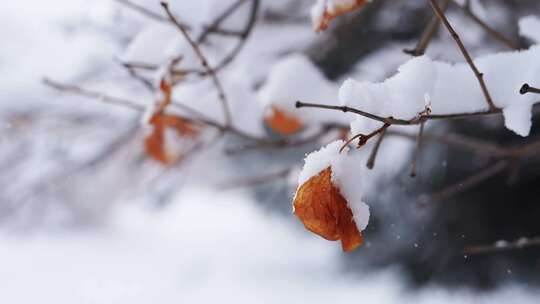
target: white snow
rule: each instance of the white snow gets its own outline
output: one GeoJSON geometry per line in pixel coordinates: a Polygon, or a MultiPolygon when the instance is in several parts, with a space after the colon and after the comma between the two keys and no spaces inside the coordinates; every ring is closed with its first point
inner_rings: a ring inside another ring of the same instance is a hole
{"type": "MultiPolygon", "coordinates": [[[[140,201],[118,202],[119,192],[163,186],[162,181],[151,183],[147,166],[133,172],[133,160],[139,142],[130,141],[126,149],[97,172],[69,175],[68,193],[55,195],[37,194],[26,207],[26,213],[47,212],[44,222],[74,223],[70,208],[80,209],[81,215],[101,218],[106,226],[84,231],[75,228],[62,232],[40,231],[33,235],[14,235],[5,223],[0,232],[0,303],[131,303],[202,303],[224,302],[247,303],[348,303],[360,300],[377,303],[506,303],[510,301],[538,303],[538,292],[521,286],[505,286],[495,292],[449,291],[434,287],[412,293],[403,282],[403,278],[393,271],[382,271],[359,278],[344,274],[340,250],[306,231],[295,218],[268,216],[269,212],[256,206],[248,195],[230,195],[204,188],[179,193],[170,207],[154,213],[136,203],[148,204],[146,195],[133,194],[140,201]],[[48,201],[63,199],[51,210],[48,201]]],[[[109,0],[30,0],[26,1],[0,1],[0,31],[4,39],[0,53],[0,97],[3,109],[13,105],[35,114],[22,134],[16,132],[18,122],[6,121],[11,130],[4,133],[1,140],[10,153],[3,154],[5,194],[8,198],[31,195],[34,188],[71,168],[71,159],[93,158],[116,133],[112,129],[125,123],[103,124],[90,114],[103,109],[101,117],[134,118],[98,102],[85,102],[73,97],[62,97],[38,83],[44,75],[134,99],[155,102],[154,96],[144,96],[115,71],[111,59],[121,54],[127,59],[160,65],[167,62],[172,54],[184,53],[184,65],[198,66],[198,61],[189,55],[190,49],[175,30],[148,20],[128,9],[117,12],[109,0]],[[143,29],[126,52],[119,51],[121,42],[143,29]],[[124,19],[126,15],[139,17],[144,26],[124,19]],[[25,158],[16,164],[10,164],[12,155],[25,158]],[[37,106],[46,107],[51,111],[39,112],[37,106]]],[[[231,105],[235,126],[247,132],[262,134],[260,109],[255,90],[281,55],[304,48],[314,36],[305,24],[259,24],[236,61],[219,73],[231,105]]],[[[368,174],[364,166],[368,148],[335,156],[340,144],[333,144],[310,169],[314,172],[329,164],[333,170],[333,179],[349,202],[358,225],[367,223],[368,207],[363,205],[360,194],[371,192],[381,174],[392,176],[409,159],[406,139],[387,138],[379,153],[377,166],[368,174]]],[[[329,103],[337,99],[337,86],[326,80],[310,62],[298,60],[278,80],[293,79],[272,93],[283,97],[283,104],[294,105],[296,90],[310,94],[303,101],[329,103]]],[[[190,162],[190,172],[181,171],[182,183],[213,183],[230,177],[236,167],[228,167],[220,149],[201,151],[198,161],[190,162]]],[[[206,82],[185,83],[175,93],[175,98],[220,121],[222,117],[213,87],[206,82]]],[[[197,26],[206,23],[234,0],[204,0],[200,1],[170,1],[173,12],[186,22],[197,26]]],[[[390,62],[401,60],[399,50],[385,57],[366,61],[364,75],[383,76],[390,62]]],[[[299,114],[305,119],[313,122],[350,120],[343,113],[312,109],[299,114]]],[[[528,105],[511,104],[504,115],[511,125],[522,123],[528,105]]],[[[219,40],[203,49],[213,64],[226,48],[219,40]]],[[[135,0],[140,4],[162,14],[158,2],[151,0],[135,0]]],[[[263,1],[263,6],[286,7],[287,0],[263,1]]],[[[225,27],[235,29],[244,18],[235,16],[225,27]]],[[[522,34],[531,38],[537,26],[525,25],[522,34]]],[[[422,97],[421,108],[425,107],[422,90],[399,88],[422,97]]],[[[378,123],[370,120],[371,128],[376,128],[378,123]]],[[[434,104],[436,96],[427,92],[434,104]]],[[[471,88],[478,85],[472,79],[471,88]]]]}
{"type": "Polygon", "coordinates": [[[322,171],[329,167],[333,168],[335,167],[339,167],[339,163],[343,161],[346,156],[348,149],[347,147],[341,154],[339,151],[344,144],[345,141],[339,140],[331,143],[323,147],[318,150],[307,155],[304,161],[304,165],[299,175],[298,180],[298,186],[302,185],[308,180],[312,177],[318,175],[322,171]]]}
{"type": "Polygon", "coordinates": [[[364,179],[366,175],[367,168],[363,165],[361,155],[353,152],[347,155],[339,164],[332,167],[332,177],[333,181],[340,190],[340,192],[347,201],[348,205],[352,212],[356,224],[359,230],[365,230],[369,222],[370,214],[369,206],[364,201],[364,195],[365,191],[364,184],[364,179]]]}
{"type": "MultiPolygon", "coordinates": [[[[452,64],[433,60],[425,56],[410,59],[400,67],[398,73],[382,82],[373,82],[349,80],[345,81],[341,88],[339,93],[341,104],[351,106],[380,116],[404,119],[412,119],[425,109],[425,93],[430,96],[432,114],[449,114],[475,112],[487,110],[488,106],[477,80],[469,67],[466,63],[452,64]]],[[[522,136],[528,136],[531,125],[531,106],[538,101],[535,96],[518,94],[522,84],[538,78],[540,74],[540,46],[534,46],[527,50],[501,53],[480,57],[475,62],[479,70],[483,73],[486,84],[496,106],[502,108],[507,128],[522,136]]]]}
{"type": "Polygon", "coordinates": [[[532,40],[532,41],[536,43],[540,43],[540,18],[536,16],[527,16],[520,19],[518,24],[519,28],[519,34],[522,36],[532,40]]]}
{"type": "Polygon", "coordinates": [[[272,67],[267,80],[264,86],[259,92],[259,100],[263,109],[268,109],[271,104],[292,116],[300,118],[304,122],[318,123],[331,122],[342,122],[347,123],[351,121],[354,116],[348,114],[329,111],[298,109],[295,106],[296,101],[324,104],[325,103],[335,103],[338,87],[333,83],[326,79],[319,69],[304,55],[299,53],[286,56],[272,67]]]}
{"type": "Polygon", "coordinates": [[[144,27],[132,40],[121,57],[122,60],[128,62],[132,61],[135,62],[155,64],[164,63],[169,60],[170,57],[177,55],[172,53],[179,41],[176,38],[178,34],[178,30],[169,25],[161,23],[155,23],[144,27]]]}
{"type": "Polygon", "coordinates": [[[286,56],[275,64],[268,75],[267,81],[259,93],[259,99],[263,107],[267,107],[273,105],[288,113],[296,116],[303,115],[302,111],[295,108],[295,103],[297,100],[310,101],[314,100],[335,98],[335,91],[333,91],[331,83],[325,79],[320,70],[315,67],[306,56],[299,53],[286,56]]]}
{"type": "Polygon", "coordinates": [[[114,212],[105,220],[107,224],[101,229],[56,233],[50,232],[27,236],[15,235],[2,231],[0,235],[0,302],[5,303],[38,303],[43,302],[63,304],[127,303],[131,304],[154,303],[311,303],[315,304],[363,302],[376,303],[482,303],[501,304],[513,301],[525,304],[537,303],[539,295],[537,290],[509,283],[494,291],[479,293],[469,289],[449,290],[434,286],[412,292],[398,271],[391,269],[355,276],[342,272],[340,248],[328,246],[327,241],[307,233],[295,219],[272,216],[255,205],[248,196],[241,193],[218,193],[205,189],[195,189],[179,193],[174,204],[162,210],[153,211],[135,204],[117,206],[114,212]]]}
{"type": "Polygon", "coordinates": [[[317,2],[312,6],[311,11],[311,17],[313,25],[315,29],[319,28],[322,23],[323,23],[325,10],[326,10],[325,4],[326,0],[317,0],[317,2]]]}

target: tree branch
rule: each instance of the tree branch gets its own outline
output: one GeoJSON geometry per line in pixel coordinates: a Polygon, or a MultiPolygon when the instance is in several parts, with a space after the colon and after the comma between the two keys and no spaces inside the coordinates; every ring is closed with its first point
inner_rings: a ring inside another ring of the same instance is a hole
{"type": "Polygon", "coordinates": [[[539,88],[531,87],[529,84],[525,83],[520,89],[520,94],[523,95],[528,94],[526,93],[531,93],[540,94],[540,90],[539,88]]]}
{"type": "Polygon", "coordinates": [[[386,134],[387,130],[387,128],[385,128],[381,133],[378,138],[373,147],[369,158],[366,164],[366,167],[370,170],[374,168],[379,149],[382,142],[386,134]]]}
{"type": "Polygon", "coordinates": [[[202,52],[198,45],[191,37],[184,26],[174,16],[170,10],[168,4],[165,2],[160,2],[161,5],[169,18],[181,33],[188,42],[192,48],[195,52],[200,61],[202,66],[211,78],[218,92],[218,97],[222,105],[223,111],[225,118],[225,124],[230,126],[231,122],[231,115],[230,111],[224,90],[221,83],[218,78],[215,72],[209,64],[206,58],[202,52]]]}
{"type": "Polygon", "coordinates": [[[497,108],[490,110],[478,112],[457,113],[451,114],[422,114],[410,120],[393,118],[394,117],[384,117],[351,107],[347,106],[338,106],[322,104],[308,103],[297,101],[295,105],[298,108],[316,108],[333,110],[353,113],[374,120],[392,125],[416,125],[428,120],[449,119],[456,119],[489,115],[496,114],[501,114],[502,110],[497,108]]]}
{"type": "Polygon", "coordinates": [[[536,246],[540,246],[540,237],[528,238],[523,237],[511,242],[508,242],[503,240],[495,242],[494,244],[484,245],[468,246],[464,248],[463,253],[472,255],[479,254],[493,253],[498,252],[514,250],[519,250],[530,247],[536,246]]]}
{"type": "Polygon", "coordinates": [[[417,173],[417,161],[420,151],[422,145],[422,141],[424,130],[425,122],[421,122],[423,123],[420,123],[420,126],[416,141],[416,146],[414,152],[412,161],[411,165],[411,169],[410,176],[412,177],[416,177],[417,173]]]}
{"type": "MultiPolygon", "coordinates": [[[[405,49],[404,52],[413,56],[419,56],[424,55],[425,51],[426,51],[428,46],[438,29],[440,24],[439,18],[434,14],[431,18],[426,27],[422,33],[421,37],[414,49],[405,49]]],[[[450,0],[444,0],[441,5],[441,10],[446,10],[450,0]]]]}
{"type": "Polygon", "coordinates": [[[460,5],[456,0],[450,0],[458,7],[469,17],[483,29],[487,33],[496,40],[500,42],[510,48],[510,49],[517,50],[519,49],[519,45],[515,42],[509,39],[491,27],[477,16],[477,15],[473,13],[470,7],[460,5]]]}
{"type": "Polygon", "coordinates": [[[447,29],[458,46],[465,59],[469,66],[472,70],[479,83],[485,98],[490,110],[498,109],[493,102],[493,101],[483,78],[483,74],[478,70],[466,48],[462,42],[459,36],[455,31],[449,22],[444,13],[439,6],[435,0],[428,0],[432,7],[435,13],[439,18],[447,29]]]}

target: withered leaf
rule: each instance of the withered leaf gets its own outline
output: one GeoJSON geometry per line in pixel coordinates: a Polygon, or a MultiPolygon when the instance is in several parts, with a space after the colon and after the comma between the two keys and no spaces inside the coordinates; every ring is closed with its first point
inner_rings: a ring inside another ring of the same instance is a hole
{"type": "Polygon", "coordinates": [[[303,223],[306,228],[316,234],[328,240],[334,241],[341,240],[343,251],[348,252],[353,250],[360,246],[363,242],[363,237],[361,233],[358,229],[354,220],[352,212],[348,206],[346,200],[340,193],[338,188],[332,184],[331,177],[332,173],[331,168],[327,168],[301,185],[297,192],[294,202],[294,213],[303,223]]]}
{"type": "Polygon", "coordinates": [[[326,7],[320,19],[316,21],[315,25],[315,31],[318,32],[326,30],[328,27],[330,22],[337,17],[342,15],[353,11],[362,7],[366,4],[367,0],[358,0],[354,1],[347,1],[343,2],[335,3],[331,11],[326,7]]]}
{"type": "Polygon", "coordinates": [[[165,130],[169,128],[175,131],[181,137],[194,137],[199,134],[199,129],[191,123],[180,117],[173,115],[161,113],[157,113],[150,119],[149,123],[152,127],[152,131],[145,139],[144,144],[146,153],[155,160],[163,164],[168,165],[178,161],[180,156],[175,156],[168,152],[164,136],[165,136],[165,130]]]}
{"type": "Polygon", "coordinates": [[[301,120],[281,110],[274,106],[272,106],[270,110],[271,110],[270,115],[265,118],[266,124],[274,131],[279,134],[284,135],[290,135],[296,133],[302,129],[302,124],[301,120]]]}

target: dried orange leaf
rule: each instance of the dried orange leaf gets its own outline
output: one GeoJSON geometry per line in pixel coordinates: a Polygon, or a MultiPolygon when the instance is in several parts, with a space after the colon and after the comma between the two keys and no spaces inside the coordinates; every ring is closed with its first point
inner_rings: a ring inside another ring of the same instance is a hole
{"type": "Polygon", "coordinates": [[[325,30],[328,28],[330,22],[335,18],[339,16],[360,8],[366,4],[367,0],[318,0],[312,9],[312,17],[314,25],[315,31],[318,32],[325,30]]]}
{"type": "Polygon", "coordinates": [[[144,144],[146,153],[155,160],[163,164],[168,165],[177,162],[182,155],[173,155],[167,150],[165,139],[165,130],[169,128],[175,131],[181,137],[194,137],[199,133],[199,129],[191,123],[177,116],[166,114],[156,114],[150,119],[149,123],[152,127],[152,131],[145,139],[144,144]]]}
{"type": "Polygon", "coordinates": [[[158,102],[158,106],[156,110],[156,113],[164,111],[165,108],[170,104],[172,100],[172,96],[173,88],[171,84],[167,81],[165,79],[161,79],[159,85],[159,91],[161,94],[158,99],[160,99],[158,102]]]}
{"type": "Polygon", "coordinates": [[[271,106],[270,113],[265,119],[266,124],[274,131],[282,135],[290,135],[296,133],[302,129],[302,124],[301,120],[281,110],[274,106],[271,106]]]}
{"type": "Polygon", "coordinates": [[[360,246],[363,242],[363,237],[354,220],[352,212],[348,206],[345,198],[341,195],[339,190],[331,181],[332,172],[329,167],[317,175],[312,177],[308,180],[298,189],[294,202],[294,213],[303,223],[306,228],[316,234],[328,240],[334,241],[341,240],[343,251],[348,252],[353,250],[360,246]]]}
{"type": "Polygon", "coordinates": [[[180,136],[195,137],[199,132],[199,128],[190,122],[178,116],[165,114],[161,114],[159,117],[160,123],[166,127],[175,130],[178,134],[180,136]]]}

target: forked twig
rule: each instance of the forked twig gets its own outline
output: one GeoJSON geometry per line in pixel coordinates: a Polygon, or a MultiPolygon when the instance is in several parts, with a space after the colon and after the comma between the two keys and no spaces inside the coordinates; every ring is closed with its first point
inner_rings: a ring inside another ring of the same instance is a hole
{"type": "Polygon", "coordinates": [[[230,126],[231,122],[231,115],[230,111],[224,90],[221,83],[218,78],[215,72],[208,62],[197,43],[192,39],[184,25],[180,23],[172,13],[169,8],[168,4],[165,2],[160,2],[161,5],[169,18],[177,28],[179,30],[195,52],[200,61],[202,66],[211,78],[218,92],[218,97],[222,105],[223,110],[225,118],[225,124],[230,126]]]}
{"type": "Polygon", "coordinates": [[[360,133],[352,137],[343,144],[339,151],[340,153],[352,142],[357,139],[359,140],[358,144],[357,145],[358,148],[361,147],[366,144],[368,140],[384,132],[390,125],[391,124],[385,123],[383,126],[368,134],[364,134],[360,133]]]}
{"type": "MultiPolygon", "coordinates": [[[[434,14],[429,21],[426,27],[422,33],[420,38],[415,48],[413,49],[405,49],[404,52],[413,56],[419,56],[424,55],[426,50],[428,46],[438,29],[440,24],[440,19],[434,14]]],[[[441,5],[441,10],[445,10],[451,0],[444,0],[441,5]]]]}
{"type": "Polygon", "coordinates": [[[352,113],[374,120],[392,125],[417,125],[428,120],[451,119],[457,119],[490,115],[501,114],[502,110],[498,108],[495,109],[477,112],[471,112],[448,114],[421,114],[414,118],[409,120],[390,117],[385,117],[373,114],[362,110],[347,106],[339,106],[323,104],[300,102],[302,101],[296,101],[296,108],[316,108],[332,110],[348,113],[352,113]]]}

